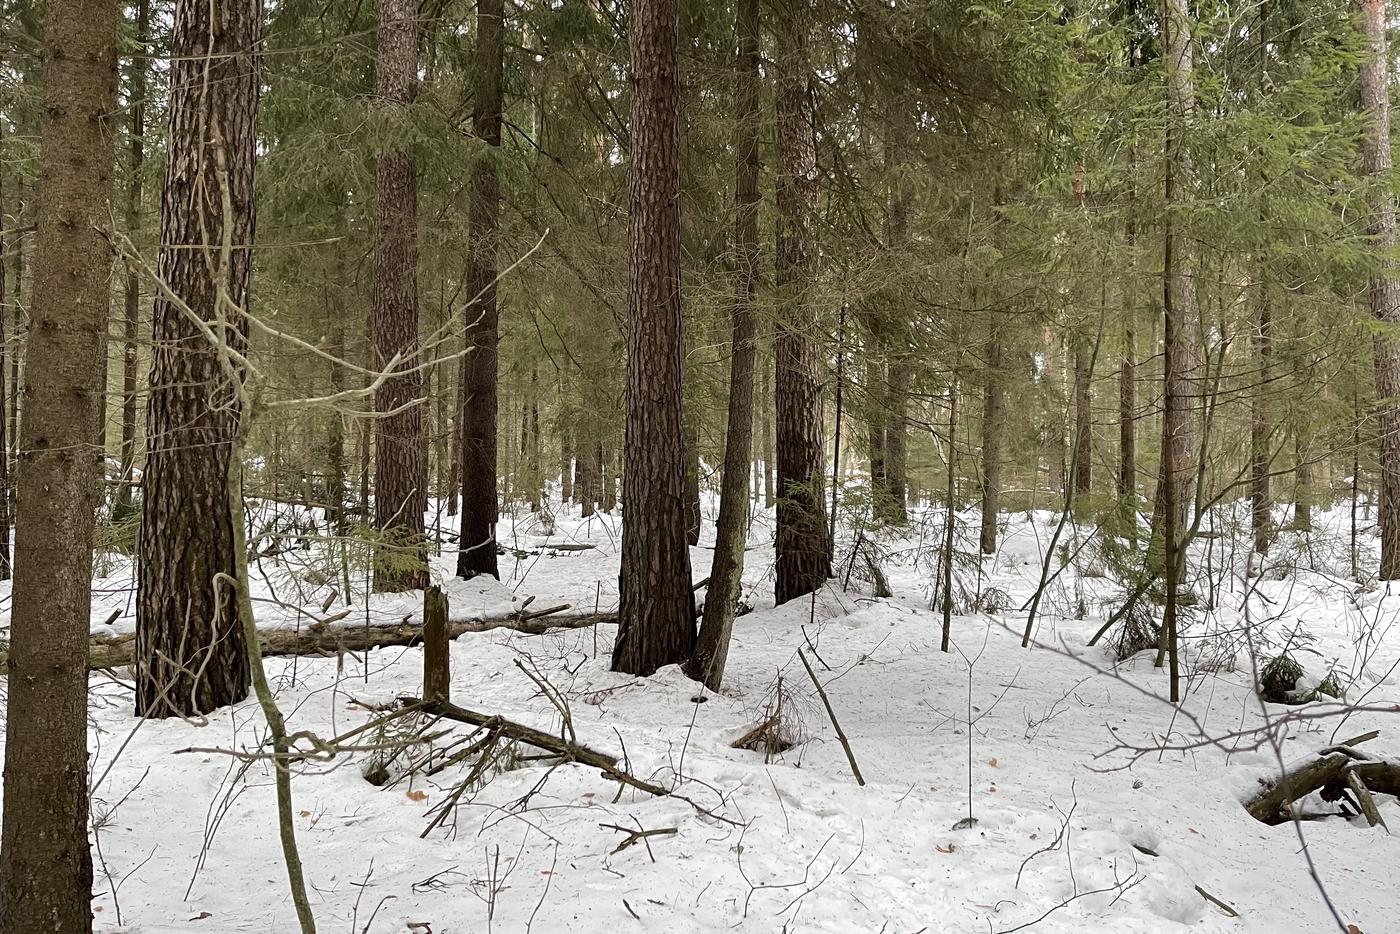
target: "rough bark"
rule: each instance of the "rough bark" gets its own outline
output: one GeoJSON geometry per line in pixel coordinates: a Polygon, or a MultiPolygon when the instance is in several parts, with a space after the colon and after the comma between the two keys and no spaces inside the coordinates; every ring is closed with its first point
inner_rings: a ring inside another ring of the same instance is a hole
{"type": "Polygon", "coordinates": [[[1361,64],[1360,77],[1363,109],[1368,116],[1362,142],[1363,172],[1371,182],[1369,234],[1379,258],[1367,284],[1370,310],[1379,325],[1374,338],[1374,361],[1379,433],[1381,554],[1379,576],[1385,580],[1400,579],[1400,332],[1400,284],[1396,278],[1396,262],[1392,255],[1396,244],[1396,207],[1386,179],[1392,169],[1386,14],[1384,0],[1360,0],[1362,34],[1369,52],[1361,64]]]}
{"type": "Polygon", "coordinates": [[[773,508],[775,501],[774,409],[772,391],[774,381],[772,368],[769,358],[764,356],[759,383],[761,387],[760,397],[764,403],[758,406],[757,415],[760,425],[760,457],[762,461],[762,472],[763,508],[768,509],[773,508]]]}
{"type": "Polygon", "coordinates": [[[622,535],[618,634],[612,659],[613,670],[648,676],[663,665],[683,662],[692,654],[695,636],[691,605],[689,548],[686,543],[682,398],[683,339],[681,313],[681,289],[678,0],[636,0],[630,14],[630,57],[629,268],[623,498],[627,516],[622,535]]]}
{"type": "Polygon", "coordinates": [[[1002,465],[1002,439],[1004,430],[1002,348],[999,334],[994,327],[986,343],[985,378],[982,415],[982,478],[983,482],[981,512],[980,549],[982,554],[990,555],[995,553],[997,544],[999,501],[1002,465]]]}
{"type": "Polygon", "coordinates": [[[814,224],[819,194],[817,169],[813,79],[807,48],[811,13],[808,0],[788,0],[777,13],[777,58],[774,65],[778,131],[777,232],[776,281],[779,313],[775,331],[775,417],[777,523],[775,601],[781,604],[819,589],[829,575],[831,547],[825,513],[821,359],[816,309],[810,293],[817,256],[814,224]]]}
{"type": "Polygon", "coordinates": [[[226,497],[232,445],[241,406],[227,358],[190,320],[191,313],[218,331],[232,353],[242,353],[247,344],[246,310],[255,226],[253,187],[262,13],[260,0],[238,0],[213,7],[199,0],[178,0],[171,39],[169,142],[161,212],[159,276],[177,299],[159,293],[153,309],[153,337],[139,557],[137,712],[152,717],[201,714],[245,698],[249,687],[249,665],[231,593],[215,579],[234,571],[234,539],[226,497]],[[223,199],[228,198],[232,216],[226,216],[223,199]]]}
{"type": "Polygon", "coordinates": [[[477,6],[478,47],[474,61],[473,126],[475,135],[490,148],[473,163],[470,179],[470,242],[467,261],[467,293],[471,299],[466,308],[468,353],[465,362],[464,409],[462,415],[462,492],[461,535],[457,574],[465,579],[482,573],[499,577],[495,537],[498,514],[497,466],[498,370],[498,314],[496,288],[497,238],[500,192],[495,158],[501,144],[503,0],[485,0],[477,6]]]}
{"type": "MultiPolygon", "coordinates": [[[[375,476],[374,495],[376,540],[373,587],[379,593],[424,588],[428,581],[424,532],[428,477],[422,405],[423,377],[419,369],[418,325],[416,165],[407,149],[383,151],[376,160],[376,203],[374,221],[373,341],[375,370],[382,373],[392,367],[397,374],[381,382],[375,392],[375,476]]],[[[415,98],[418,80],[418,38],[417,5],[411,0],[379,0],[376,93],[382,107],[403,111],[415,98]]]]}
{"type": "Polygon", "coordinates": [[[99,360],[105,348],[111,254],[105,230],[115,151],[109,114],[115,109],[117,6],[104,0],[49,0],[44,33],[44,115],[36,212],[37,236],[31,310],[34,327],[25,390],[27,400],[19,445],[17,549],[22,555],[13,587],[0,852],[0,925],[5,931],[86,934],[92,930],[91,894],[94,875],[88,843],[87,670],[93,538],[100,483],[101,452],[94,448],[92,428],[103,398],[99,360]]]}
{"type": "MultiPolygon", "coordinates": [[[[10,546],[12,522],[10,504],[11,483],[9,457],[10,441],[4,414],[7,396],[19,389],[7,385],[6,350],[6,316],[7,312],[6,269],[3,259],[6,244],[4,236],[0,235],[0,580],[10,580],[12,575],[11,551],[10,546]]],[[[3,192],[0,190],[0,219],[4,216],[3,192]]]]}
{"type": "Polygon", "coordinates": [[[754,296],[758,262],[760,39],[760,0],[738,0],[736,8],[737,55],[735,69],[735,293],[732,314],[733,334],[724,467],[715,548],[703,616],[694,654],[687,671],[714,691],[720,690],[741,589],[749,500],[749,468],[752,446],[755,346],[754,296]]]}

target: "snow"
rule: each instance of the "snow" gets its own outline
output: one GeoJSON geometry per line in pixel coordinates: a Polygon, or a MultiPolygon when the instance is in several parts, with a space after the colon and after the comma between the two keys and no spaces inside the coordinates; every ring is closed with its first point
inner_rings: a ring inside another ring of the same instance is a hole
{"type": "MultiPolygon", "coordinates": [[[[1216,596],[1184,633],[1186,703],[1176,711],[1150,651],[1118,663],[1107,645],[1085,646],[1121,594],[1087,529],[1067,528],[1050,567],[1089,542],[1047,590],[1030,650],[1021,648],[1022,604],[1035,590],[1057,515],[1008,515],[998,555],[976,560],[974,515],[968,514],[952,653],[939,652],[942,615],[931,607],[942,512],[928,509],[904,533],[872,536],[895,596],[884,600],[841,589],[850,554],[838,554],[838,577],[816,600],[771,606],[772,513],[757,514],[746,559],[745,597],[756,609],[738,620],[722,693],[709,693],[672,668],[646,680],[609,671],[613,625],[526,635],[502,629],[463,635],[451,645],[454,702],[558,732],[559,716],[516,661],[537,672],[566,697],[580,742],[624,758],[632,772],[691,800],[623,790],[591,768],[525,761],[464,795],[451,818],[423,837],[431,812],[466,774],[457,768],[376,787],[362,777],[371,753],[350,753],[300,769],[293,780],[297,833],[319,930],[364,932],[599,931],[1001,932],[1032,924],[1035,932],[1319,931],[1337,927],[1310,877],[1296,828],[1254,822],[1238,799],[1287,760],[1378,727],[1369,755],[1396,752],[1400,644],[1386,636],[1400,617],[1400,595],[1350,581],[1346,510],[1318,516],[1316,533],[1284,535],[1263,578],[1248,578],[1227,534],[1196,547],[1197,593],[1216,596]],[[1287,644],[1315,677],[1336,667],[1355,713],[1336,703],[1263,708],[1252,690],[1251,645],[1261,659],[1287,644]],[[771,759],[729,744],[763,719],[780,683],[785,721],[802,742],[771,759]],[[802,648],[819,674],[867,783],[860,788],[796,652],[802,648]],[[674,830],[617,851],[626,834],[605,826],[674,830]],[[999,590],[1001,613],[967,613],[972,598],[999,590]],[[1235,909],[1235,919],[1203,897],[1197,886],[1235,909]],[[1279,750],[1257,732],[1269,717],[1279,750]]],[[[266,730],[253,700],[196,722],[135,720],[129,688],[97,674],[91,690],[97,929],[111,933],[295,931],[278,838],[271,767],[203,749],[256,749],[266,730]]],[[[502,519],[502,582],[455,581],[451,546],[433,560],[457,617],[569,602],[580,612],[616,606],[620,519],[566,515],[556,502],[552,529],[533,524],[527,512],[502,519]],[[589,551],[525,554],[546,542],[594,543],[589,551]]],[[[335,736],[380,715],[369,707],[421,691],[421,651],[395,647],[347,657],[266,660],[290,729],[335,736]]],[[[1369,934],[1395,929],[1400,842],[1362,822],[1332,819],[1300,825],[1322,882],[1344,920],[1369,934]]],[[[263,559],[253,584],[263,625],[308,624],[337,584],[306,573],[326,562],[316,548],[263,559]]],[[[94,629],[131,630],[130,566],[113,559],[94,596],[94,629]]],[[[351,588],[351,622],[421,616],[421,593],[363,599],[363,580],[351,588]]],[[[707,575],[712,551],[704,542],[691,553],[696,580],[707,575]]],[[[1400,828],[1396,800],[1379,796],[1381,814],[1400,828]]],[[[1374,535],[1367,535],[1361,564],[1374,566],[1374,535]]]]}

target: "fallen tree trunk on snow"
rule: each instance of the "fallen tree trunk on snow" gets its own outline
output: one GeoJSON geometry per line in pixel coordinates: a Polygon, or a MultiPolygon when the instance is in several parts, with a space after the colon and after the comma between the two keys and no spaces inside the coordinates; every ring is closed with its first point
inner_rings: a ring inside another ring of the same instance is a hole
{"type": "MultiPolygon", "coordinates": [[[[386,625],[312,625],[299,629],[259,629],[259,641],[262,656],[330,656],[342,651],[359,652],[378,647],[409,646],[422,643],[422,625],[405,621],[386,625]]],[[[541,634],[555,628],[581,628],[617,621],[614,614],[551,615],[569,607],[563,606],[544,611],[495,618],[449,620],[447,624],[448,639],[453,639],[463,634],[498,629],[509,629],[529,634],[541,634]]],[[[125,667],[134,661],[135,637],[133,633],[116,636],[98,636],[91,639],[89,649],[89,670],[125,667]]],[[[7,652],[0,648],[0,673],[5,670],[7,652]]]]}
{"type": "Polygon", "coordinates": [[[1279,824],[1294,819],[1296,803],[1313,792],[1322,792],[1324,800],[1337,800],[1348,792],[1354,797],[1358,808],[1371,826],[1384,825],[1373,798],[1373,793],[1400,795],[1400,761],[1376,758],[1359,751],[1356,747],[1375,738],[1379,731],[1372,731],[1318,751],[1314,756],[1295,763],[1276,779],[1266,783],[1256,795],[1245,803],[1246,810],[1256,819],[1268,824],[1279,824]]]}

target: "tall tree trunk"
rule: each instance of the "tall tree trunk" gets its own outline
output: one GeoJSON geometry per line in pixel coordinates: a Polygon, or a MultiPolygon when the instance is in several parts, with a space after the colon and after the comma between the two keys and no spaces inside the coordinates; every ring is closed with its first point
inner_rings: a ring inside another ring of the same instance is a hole
{"type": "Polygon", "coordinates": [[[1004,430],[1002,352],[1000,336],[994,325],[986,343],[985,380],[982,417],[982,462],[983,479],[980,547],[982,554],[990,555],[996,552],[998,530],[999,497],[1001,488],[1002,454],[1002,438],[1004,430]]]}
{"type": "MultiPolygon", "coordinates": [[[[345,438],[345,419],[339,410],[331,410],[327,441],[327,459],[331,474],[327,498],[327,514],[336,535],[347,535],[346,508],[348,492],[348,471],[345,438]]],[[[335,262],[335,281],[327,284],[330,313],[328,352],[338,360],[346,359],[345,317],[347,313],[344,284],[347,280],[343,250],[338,250],[335,262]]],[[[329,381],[333,394],[348,391],[346,368],[332,361],[329,367],[329,381]]]]}
{"type": "Polygon", "coordinates": [[[585,445],[578,453],[575,487],[575,493],[581,505],[581,518],[587,518],[594,515],[597,502],[596,492],[597,484],[595,473],[598,466],[595,460],[595,453],[592,445],[585,445]]]}
{"type": "Polygon", "coordinates": [[[1164,318],[1165,336],[1163,473],[1162,514],[1167,597],[1163,631],[1166,652],[1170,657],[1171,701],[1180,700],[1177,649],[1177,590],[1184,567],[1185,534],[1195,467],[1193,406],[1196,398],[1196,351],[1199,327],[1191,268],[1190,241],[1183,231],[1182,210],[1191,200],[1192,163],[1186,137],[1194,114],[1192,24],[1186,0],[1163,0],[1168,111],[1166,150],[1166,196],[1167,212],[1164,252],[1164,318]]]}
{"type": "Polygon", "coordinates": [[[34,326],[25,417],[19,444],[17,550],[22,556],[14,581],[8,667],[3,823],[0,832],[0,925],[5,931],[86,934],[92,930],[87,741],[88,666],[93,538],[101,482],[92,429],[103,396],[98,358],[104,353],[111,255],[105,231],[115,152],[109,115],[114,111],[118,6],[101,0],[49,0],[44,32],[44,114],[36,211],[37,236],[31,316],[34,326]]]}
{"type": "Polygon", "coordinates": [[[770,359],[764,355],[761,370],[760,384],[761,388],[760,397],[763,401],[756,413],[761,428],[760,447],[760,457],[762,461],[763,508],[768,509],[774,508],[776,493],[775,482],[774,423],[775,416],[773,394],[774,377],[770,359]]]}
{"type": "Polygon", "coordinates": [[[741,586],[747,530],[753,410],[756,324],[754,314],[754,296],[758,262],[760,51],[760,0],[736,0],[737,55],[735,69],[735,295],[732,310],[733,333],[724,466],[715,547],[703,617],[694,654],[687,671],[716,692],[722,682],[741,586]]]}
{"type": "Polygon", "coordinates": [[[1254,552],[1262,556],[1267,552],[1272,534],[1271,521],[1269,434],[1270,430],[1266,398],[1269,391],[1272,350],[1272,313],[1268,282],[1260,279],[1260,309],[1256,327],[1252,330],[1251,337],[1258,374],[1257,379],[1259,386],[1250,399],[1251,449],[1251,480],[1250,487],[1252,539],[1254,552]]]}
{"type": "Polygon", "coordinates": [[[686,540],[682,375],[684,350],[681,311],[681,289],[678,0],[635,0],[630,11],[630,54],[629,269],[623,499],[628,521],[623,523],[618,632],[611,668],[631,674],[649,675],[661,666],[688,660],[694,645],[689,551],[686,540]]]}
{"type": "Polygon", "coordinates": [[[817,170],[813,79],[808,51],[811,12],[808,0],[792,0],[778,13],[775,72],[779,170],[777,189],[778,218],[776,272],[779,311],[775,334],[776,371],[775,392],[777,467],[777,527],[775,600],[778,605],[822,587],[830,571],[831,544],[825,515],[821,359],[816,310],[810,294],[817,256],[814,224],[819,195],[817,170]]]}
{"type": "MultiPolygon", "coordinates": [[[[887,421],[885,428],[886,519],[898,525],[907,523],[907,469],[908,407],[913,375],[908,343],[904,338],[902,296],[894,289],[890,289],[886,305],[896,311],[895,318],[900,325],[886,340],[888,374],[887,421]],[[895,346],[890,347],[890,338],[895,338],[895,346]]],[[[913,195],[905,161],[911,133],[905,114],[907,102],[900,101],[891,104],[885,127],[884,160],[889,180],[889,204],[885,235],[887,249],[899,262],[909,245],[909,226],[908,217],[913,195]]]]}
{"type": "MultiPolygon", "coordinates": [[[[23,321],[24,309],[23,299],[25,236],[17,233],[15,242],[12,317],[10,365],[10,384],[14,389],[8,400],[8,425],[7,436],[17,448],[19,424],[19,404],[23,353],[27,331],[23,321]]],[[[17,199],[15,215],[16,219],[22,218],[23,196],[17,199]]],[[[17,461],[17,450],[13,456],[17,461]]]]}
{"type": "MultiPolygon", "coordinates": [[[[140,297],[140,281],[137,268],[129,263],[124,288],[123,345],[123,385],[120,460],[120,485],[117,496],[117,510],[120,515],[132,510],[137,433],[140,297]]],[[[129,84],[129,155],[126,215],[127,236],[135,241],[141,228],[143,193],[143,174],[145,158],[145,125],[148,56],[144,54],[150,35],[150,0],[137,0],[135,18],[136,40],[142,53],[132,57],[129,84]]]]}
{"type": "Polygon", "coordinates": [[[1386,13],[1384,0],[1360,0],[1362,34],[1370,50],[1360,69],[1363,108],[1368,116],[1362,146],[1363,172],[1371,180],[1369,233],[1378,258],[1367,285],[1371,315],[1381,324],[1374,337],[1374,365],[1380,441],[1380,504],[1381,552],[1379,577],[1384,580],[1400,579],[1400,338],[1395,331],[1400,324],[1400,284],[1396,279],[1396,262],[1392,255],[1396,244],[1396,213],[1394,197],[1386,180],[1392,169],[1386,13]]]}
{"type": "MultiPolygon", "coordinates": [[[[376,163],[373,311],[374,369],[381,373],[392,368],[400,373],[382,381],[375,393],[375,527],[379,534],[375,549],[373,588],[380,593],[425,588],[428,582],[424,531],[428,477],[421,401],[423,385],[418,343],[417,222],[416,165],[406,148],[379,153],[376,163]]],[[[417,94],[419,54],[417,4],[411,0],[379,0],[376,93],[382,107],[405,110],[417,94]]]]}
{"type": "Polygon", "coordinates": [[[259,90],[262,11],[260,0],[238,0],[213,6],[200,0],[177,0],[171,44],[169,142],[161,211],[159,275],[179,303],[161,293],[153,308],[153,346],[147,416],[147,467],[144,471],[137,611],[137,713],[150,717],[199,715],[245,698],[249,687],[249,664],[231,593],[221,577],[234,573],[234,536],[225,493],[231,464],[231,447],[241,408],[236,364],[187,319],[190,311],[219,330],[233,353],[241,354],[247,347],[247,307],[255,224],[254,169],[259,90]]]}
{"type": "Polygon", "coordinates": [[[569,430],[566,425],[562,430],[560,439],[561,453],[560,463],[561,479],[561,502],[566,507],[575,500],[574,463],[573,444],[569,430]]]}
{"type": "Polygon", "coordinates": [[[1134,509],[1137,489],[1136,472],[1136,425],[1137,413],[1136,394],[1135,331],[1130,320],[1124,326],[1123,344],[1119,373],[1119,459],[1117,483],[1117,492],[1127,511],[1134,509]]]}
{"type": "Polygon", "coordinates": [[[494,152],[501,145],[503,44],[503,0],[481,0],[477,7],[477,49],[474,64],[473,126],[475,135],[494,150],[481,155],[472,166],[470,178],[470,226],[472,237],[467,259],[467,340],[470,350],[465,361],[465,375],[462,449],[463,453],[461,533],[457,572],[463,579],[486,573],[499,578],[495,534],[498,512],[497,467],[498,370],[497,243],[500,192],[494,152]]]}
{"type": "Polygon", "coordinates": [[[880,518],[885,515],[889,498],[887,468],[888,408],[888,379],[885,364],[886,349],[880,333],[880,323],[877,314],[866,315],[867,335],[865,340],[863,386],[865,401],[866,438],[870,468],[870,487],[871,509],[874,516],[880,518]]]}
{"type": "Polygon", "coordinates": [[[1075,376],[1074,389],[1075,401],[1074,458],[1075,468],[1074,485],[1076,494],[1084,496],[1090,493],[1092,484],[1092,346],[1082,335],[1075,337],[1075,376]]]}
{"type": "MultiPolygon", "coordinates": [[[[10,442],[4,414],[7,396],[17,391],[18,387],[7,386],[5,317],[7,312],[4,252],[6,244],[4,237],[0,234],[0,580],[10,580],[12,575],[11,547],[11,511],[10,504],[11,482],[9,456],[10,442]]],[[[4,217],[3,193],[0,191],[0,218],[4,217]]],[[[0,146],[0,157],[4,154],[0,146]]]]}

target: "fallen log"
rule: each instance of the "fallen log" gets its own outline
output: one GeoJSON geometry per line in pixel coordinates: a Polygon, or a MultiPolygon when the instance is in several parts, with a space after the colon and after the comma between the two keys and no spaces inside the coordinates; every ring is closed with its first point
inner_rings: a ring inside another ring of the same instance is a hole
{"type": "Polygon", "coordinates": [[[1357,796],[1358,804],[1372,826],[1382,822],[1370,793],[1400,794],[1400,762],[1374,758],[1354,748],[1376,737],[1377,730],[1320,750],[1312,757],[1298,762],[1276,779],[1262,783],[1262,789],[1244,805],[1246,810],[1259,821],[1269,824],[1281,824],[1294,818],[1294,803],[1310,794],[1321,791],[1327,800],[1336,800],[1345,789],[1357,796]]]}
{"type": "MultiPolygon", "coordinates": [[[[342,651],[361,652],[371,648],[418,645],[422,640],[422,625],[405,621],[396,624],[363,626],[343,625],[322,626],[312,625],[299,630],[279,628],[258,630],[262,656],[330,656],[342,651]]],[[[582,614],[546,616],[548,611],[494,618],[448,620],[447,637],[452,640],[463,634],[498,629],[509,629],[528,634],[540,635],[551,629],[572,629],[616,622],[616,614],[582,614]]],[[[122,667],[133,663],[135,651],[135,633],[116,636],[95,636],[89,643],[89,670],[97,670],[122,667]]],[[[0,674],[6,673],[8,656],[5,645],[0,644],[0,674]]]]}

